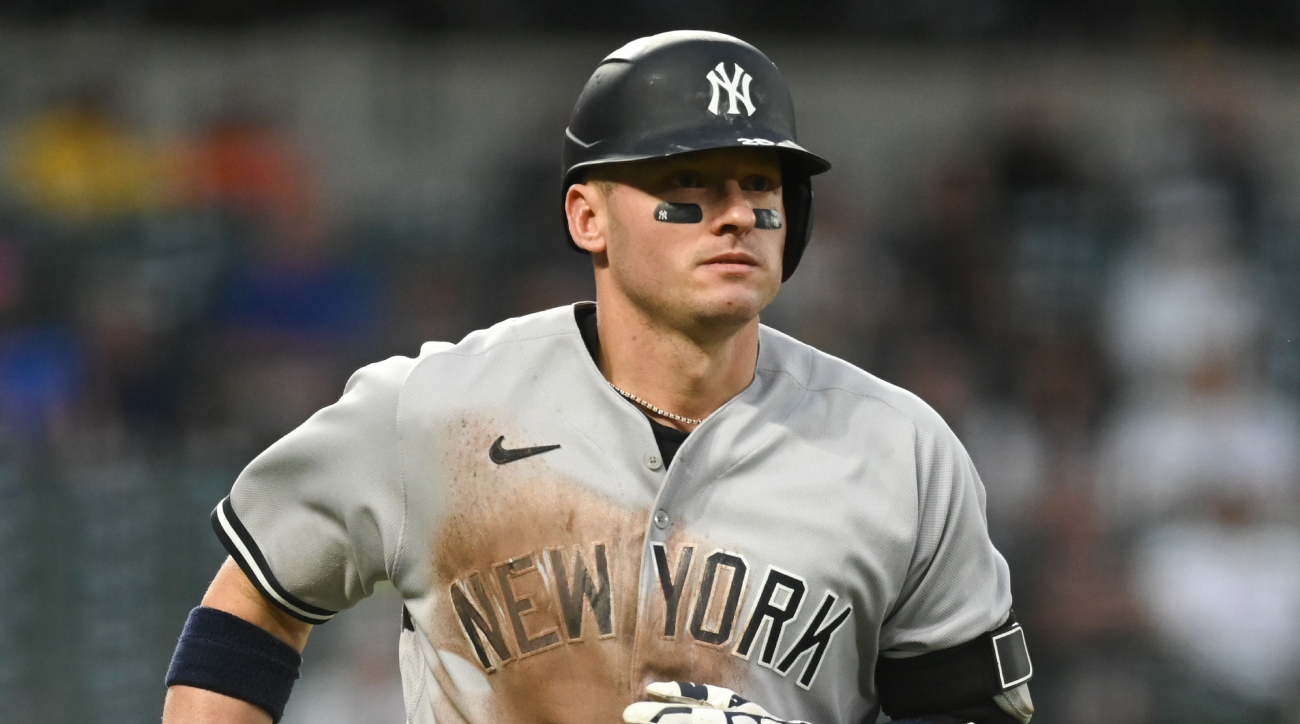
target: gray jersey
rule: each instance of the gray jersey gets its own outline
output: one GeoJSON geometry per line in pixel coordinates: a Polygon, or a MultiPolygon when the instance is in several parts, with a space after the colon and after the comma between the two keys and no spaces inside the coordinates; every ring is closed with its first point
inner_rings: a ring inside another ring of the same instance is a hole
{"type": "Polygon", "coordinates": [[[558,722],[609,724],[654,680],[688,680],[727,686],[782,716],[824,724],[857,724],[876,715],[873,669],[878,655],[908,655],[951,647],[998,626],[1011,607],[1007,567],[987,535],[983,487],[965,451],[939,416],[915,396],[769,328],[763,328],[753,383],[698,425],[665,468],[646,416],[607,384],[582,342],[571,306],[506,321],[451,344],[426,344],[417,359],[396,357],[356,372],[341,398],[253,460],[213,516],[225,544],[266,596],[303,621],[322,622],[366,596],[378,580],[392,580],[410,613],[399,651],[410,722],[558,722]]]}

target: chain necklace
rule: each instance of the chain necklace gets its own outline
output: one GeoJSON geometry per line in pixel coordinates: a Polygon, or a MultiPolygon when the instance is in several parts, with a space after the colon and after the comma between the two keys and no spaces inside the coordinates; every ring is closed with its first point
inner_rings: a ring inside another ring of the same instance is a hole
{"type": "Polygon", "coordinates": [[[695,419],[682,416],[666,411],[632,394],[617,387],[611,381],[610,385],[614,390],[627,399],[654,413],[659,416],[687,424],[694,425],[700,425],[704,419],[695,419]]]}

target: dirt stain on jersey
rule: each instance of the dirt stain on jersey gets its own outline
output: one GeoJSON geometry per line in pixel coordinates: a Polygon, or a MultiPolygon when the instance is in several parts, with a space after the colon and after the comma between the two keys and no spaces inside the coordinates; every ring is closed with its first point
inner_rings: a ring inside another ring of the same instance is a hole
{"type": "MultiPolygon", "coordinates": [[[[562,722],[569,724],[614,724],[627,704],[642,698],[645,683],[657,680],[692,680],[739,688],[747,667],[723,647],[699,646],[687,630],[690,600],[680,604],[676,638],[664,639],[665,603],[659,586],[648,589],[643,603],[639,586],[649,510],[629,508],[553,471],[542,455],[499,466],[489,461],[486,451],[501,433],[521,446],[535,444],[523,432],[511,437],[508,426],[466,419],[454,426],[445,469],[452,472],[443,522],[431,544],[434,618],[427,629],[432,646],[484,666],[493,693],[490,720],[511,724],[562,722]],[[645,606],[639,623],[638,607],[645,606]]],[[[707,554],[708,544],[693,544],[707,554]]],[[[679,533],[671,547],[684,540],[679,533]]]]}

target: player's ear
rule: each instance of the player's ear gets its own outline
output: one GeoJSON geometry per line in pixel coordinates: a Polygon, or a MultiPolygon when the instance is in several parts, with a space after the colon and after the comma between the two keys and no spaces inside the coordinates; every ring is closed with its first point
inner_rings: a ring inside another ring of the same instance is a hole
{"type": "Polygon", "coordinates": [[[605,252],[606,248],[606,230],[608,226],[608,206],[601,190],[595,184],[574,184],[568,188],[565,200],[565,207],[570,236],[578,247],[593,254],[605,252]]]}

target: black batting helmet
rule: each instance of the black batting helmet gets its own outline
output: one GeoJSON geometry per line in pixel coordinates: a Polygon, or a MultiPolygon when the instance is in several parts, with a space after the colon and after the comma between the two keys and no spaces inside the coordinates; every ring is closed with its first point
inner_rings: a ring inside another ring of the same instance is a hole
{"type": "Polygon", "coordinates": [[[788,279],[798,265],[812,229],[811,176],[829,170],[831,164],[796,143],[794,110],[788,87],[773,62],[755,47],[729,35],[702,31],[672,31],[635,40],[606,57],[587,82],[572,112],[563,148],[563,191],[582,180],[585,170],[597,165],[662,157],[706,149],[733,147],[771,147],[781,153],[786,227],[782,280],[788,279]]]}

